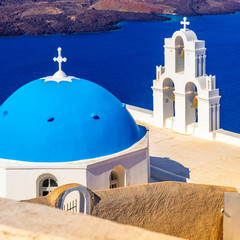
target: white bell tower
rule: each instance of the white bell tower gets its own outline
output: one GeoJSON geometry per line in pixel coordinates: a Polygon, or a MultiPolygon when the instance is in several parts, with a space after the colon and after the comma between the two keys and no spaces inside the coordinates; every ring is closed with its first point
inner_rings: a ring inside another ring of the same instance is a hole
{"type": "Polygon", "coordinates": [[[216,77],[211,75],[206,75],[206,54],[205,41],[198,40],[196,34],[186,27],[190,24],[185,16],[181,22],[183,27],[180,31],[176,31],[171,38],[166,38],[164,47],[165,51],[165,67],[157,66],[156,71],[156,78],[153,82],[154,124],[160,127],[170,128],[177,132],[185,134],[192,134],[201,138],[212,139],[213,135],[213,131],[219,129],[220,118],[219,89],[216,89],[216,77]]]}

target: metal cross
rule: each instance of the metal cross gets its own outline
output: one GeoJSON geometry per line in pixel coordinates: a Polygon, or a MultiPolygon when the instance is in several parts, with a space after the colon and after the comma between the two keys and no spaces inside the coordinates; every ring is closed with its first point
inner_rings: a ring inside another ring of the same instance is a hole
{"type": "Polygon", "coordinates": [[[190,25],[190,22],[187,22],[187,17],[184,17],[183,20],[185,21],[182,21],[179,23],[183,25],[183,29],[185,32],[187,28],[185,27],[188,25],[190,25]]]}
{"type": "Polygon", "coordinates": [[[67,60],[67,58],[63,57],[65,58],[62,58],[61,53],[62,48],[61,50],[60,46],[57,50],[58,50],[58,57],[56,58],[55,56],[53,59],[56,63],[56,60],[59,64],[59,71],[63,70],[62,69],[62,65],[61,67],[62,62],[66,62],[67,60]]]}

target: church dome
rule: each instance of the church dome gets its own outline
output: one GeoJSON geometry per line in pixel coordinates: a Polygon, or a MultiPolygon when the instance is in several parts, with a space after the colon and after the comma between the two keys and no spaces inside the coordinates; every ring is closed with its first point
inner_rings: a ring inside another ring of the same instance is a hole
{"type": "Polygon", "coordinates": [[[0,108],[0,158],[34,162],[63,162],[87,159],[109,155],[124,150],[128,148],[140,140],[145,134],[145,128],[140,128],[136,123],[124,105],[113,95],[101,86],[89,81],[72,77],[68,77],[61,73],[61,68],[58,73],[58,77],[49,77],[42,79],[35,80],[23,86],[14,93],[4,102],[0,108]]]}

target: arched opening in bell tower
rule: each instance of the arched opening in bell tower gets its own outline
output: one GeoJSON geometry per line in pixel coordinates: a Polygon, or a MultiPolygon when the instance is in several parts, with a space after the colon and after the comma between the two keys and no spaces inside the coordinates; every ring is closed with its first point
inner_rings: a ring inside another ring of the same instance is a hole
{"type": "Polygon", "coordinates": [[[185,59],[184,48],[184,44],[183,40],[181,36],[177,36],[175,40],[175,47],[176,51],[175,56],[175,71],[176,73],[180,73],[183,74],[184,72],[184,63],[185,59]]]}
{"type": "MultiPolygon", "coordinates": [[[[186,109],[186,126],[192,124],[194,124],[198,122],[198,98],[197,100],[198,93],[197,88],[195,84],[191,82],[188,82],[185,87],[186,109]]],[[[195,128],[195,125],[194,126],[195,128]]]]}
{"type": "Polygon", "coordinates": [[[174,121],[175,117],[175,95],[174,93],[175,89],[174,82],[169,78],[165,78],[163,82],[163,118],[165,127],[172,128],[173,128],[174,121]]]}

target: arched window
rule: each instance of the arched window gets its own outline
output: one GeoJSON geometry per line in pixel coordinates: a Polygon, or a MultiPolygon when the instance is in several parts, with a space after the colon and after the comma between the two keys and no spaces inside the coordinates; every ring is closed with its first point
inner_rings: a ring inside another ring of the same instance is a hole
{"type": "Polygon", "coordinates": [[[40,181],[39,192],[39,196],[45,196],[47,195],[56,188],[58,187],[57,180],[52,178],[53,177],[46,177],[40,181]]]}
{"type": "Polygon", "coordinates": [[[118,188],[119,186],[119,178],[117,173],[113,171],[112,171],[110,175],[110,189],[114,188],[118,188]]]}

